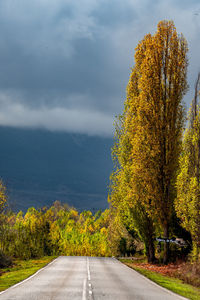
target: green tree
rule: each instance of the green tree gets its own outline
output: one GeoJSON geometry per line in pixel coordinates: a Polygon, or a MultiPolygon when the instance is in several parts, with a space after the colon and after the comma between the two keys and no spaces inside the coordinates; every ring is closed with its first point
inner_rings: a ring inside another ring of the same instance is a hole
{"type": "MultiPolygon", "coordinates": [[[[145,210],[147,216],[150,220],[153,227],[156,222],[162,227],[164,237],[169,238],[169,229],[173,208],[176,193],[175,188],[175,179],[181,145],[182,130],[184,121],[184,108],[182,104],[182,99],[187,89],[186,75],[187,67],[187,44],[183,36],[179,36],[172,21],[162,21],[158,24],[157,31],[154,35],[147,34],[141,42],[137,45],[135,56],[135,63],[130,78],[127,91],[127,98],[125,103],[124,120],[122,135],[123,142],[119,144],[117,151],[117,156],[120,157],[119,162],[122,167],[118,173],[128,182],[129,187],[127,192],[129,205],[133,207],[145,210]]],[[[169,251],[167,242],[164,251],[164,263],[167,263],[169,251]]]]}
{"type": "Polygon", "coordinates": [[[182,226],[191,233],[193,244],[193,256],[197,262],[199,258],[200,248],[200,108],[198,102],[198,96],[200,88],[200,74],[199,72],[195,87],[195,95],[189,113],[189,125],[185,133],[183,141],[183,149],[181,157],[180,155],[179,167],[180,165],[179,172],[177,179],[177,198],[175,204],[177,215],[180,218],[182,226]]]}
{"type": "Polygon", "coordinates": [[[6,194],[5,193],[6,189],[1,179],[0,182],[0,213],[2,213],[2,212],[5,207],[7,200],[6,194]]]}
{"type": "MultiPolygon", "coordinates": [[[[0,180],[0,251],[4,251],[5,240],[7,235],[7,228],[6,219],[4,215],[2,214],[4,209],[6,205],[7,199],[5,192],[6,189],[4,185],[3,184],[2,180],[0,180]]],[[[0,255],[0,260],[2,259],[2,255],[0,255]]]]}
{"type": "MultiPolygon", "coordinates": [[[[147,256],[149,262],[155,262],[154,235],[154,225],[152,219],[145,210],[145,208],[141,201],[142,193],[133,193],[132,177],[134,174],[132,171],[132,165],[134,161],[132,157],[132,146],[129,132],[127,126],[127,116],[129,113],[129,99],[131,93],[129,85],[128,87],[128,93],[127,101],[125,105],[125,110],[123,115],[119,117],[116,123],[115,144],[112,150],[112,156],[115,163],[115,171],[111,174],[110,194],[109,201],[114,208],[114,227],[116,231],[116,234],[111,233],[114,238],[115,242],[125,241],[125,237],[127,240],[129,229],[133,234],[135,239],[136,232],[145,245],[145,253],[147,256]]],[[[137,181],[137,185],[139,188],[139,181],[137,181]]],[[[132,77],[134,72],[133,70],[132,77]]]]}

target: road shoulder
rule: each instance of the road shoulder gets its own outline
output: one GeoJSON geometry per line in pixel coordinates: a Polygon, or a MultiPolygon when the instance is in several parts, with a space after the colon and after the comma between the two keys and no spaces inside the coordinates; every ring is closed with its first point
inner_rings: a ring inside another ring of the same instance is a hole
{"type": "Polygon", "coordinates": [[[25,281],[28,280],[37,274],[42,270],[55,261],[56,257],[57,256],[45,256],[45,257],[37,259],[25,260],[27,261],[21,260],[16,260],[14,263],[13,267],[8,268],[4,270],[5,269],[2,269],[3,273],[0,277],[0,295],[4,293],[6,289],[13,288],[17,285],[21,284],[25,281]]]}
{"type": "Polygon", "coordinates": [[[144,277],[147,280],[152,282],[150,283],[157,285],[159,288],[164,289],[170,293],[177,296],[180,299],[187,299],[196,300],[200,299],[200,289],[196,288],[191,285],[183,283],[181,280],[176,278],[162,275],[155,272],[143,269],[137,266],[133,263],[127,261],[123,259],[118,260],[126,266],[132,269],[140,274],[140,276],[144,277]]]}

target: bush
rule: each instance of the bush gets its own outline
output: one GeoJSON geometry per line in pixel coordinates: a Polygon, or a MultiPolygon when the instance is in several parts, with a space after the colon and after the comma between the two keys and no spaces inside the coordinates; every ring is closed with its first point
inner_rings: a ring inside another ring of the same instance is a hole
{"type": "Polygon", "coordinates": [[[177,277],[182,280],[186,283],[190,284],[197,287],[200,287],[200,263],[196,262],[197,263],[185,262],[187,263],[182,263],[178,269],[176,276],[177,277]]]}
{"type": "Polygon", "coordinates": [[[0,268],[4,268],[8,267],[12,265],[12,261],[10,257],[6,256],[0,249],[0,268]]]}

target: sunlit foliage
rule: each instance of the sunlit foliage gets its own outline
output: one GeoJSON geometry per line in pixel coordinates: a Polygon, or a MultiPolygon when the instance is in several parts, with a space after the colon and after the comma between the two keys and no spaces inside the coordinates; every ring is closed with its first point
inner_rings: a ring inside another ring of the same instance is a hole
{"type": "MultiPolygon", "coordinates": [[[[158,223],[161,227],[165,238],[169,238],[169,227],[174,203],[175,193],[175,178],[181,146],[181,141],[184,118],[184,108],[182,104],[182,99],[187,89],[186,75],[187,67],[187,44],[183,36],[179,36],[172,21],[162,21],[158,24],[157,31],[154,35],[147,34],[141,42],[137,46],[135,54],[135,64],[132,70],[127,90],[127,97],[120,130],[117,127],[117,132],[120,137],[118,142],[114,150],[117,157],[119,166],[113,176],[112,185],[111,202],[118,207],[125,205],[131,207],[135,214],[134,218],[141,229],[141,222],[149,224],[148,228],[152,227],[152,236],[154,224],[158,223]],[[139,214],[143,215],[140,222],[139,214]]],[[[164,258],[165,264],[168,259],[168,248],[166,243],[164,258]]]]}
{"type": "Polygon", "coordinates": [[[49,209],[45,208],[38,210],[30,207],[24,215],[21,211],[17,214],[10,212],[5,213],[1,215],[2,219],[0,246],[1,250],[8,255],[25,259],[44,256],[45,255],[77,255],[100,256],[107,256],[111,255],[110,249],[108,243],[109,211],[99,212],[94,215],[89,211],[85,211],[79,214],[77,210],[66,205],[62,205],[60,202],[56,201],[49,209]]]}
{"type": "Polygon", "coordinates": [[[178,176],[177,181],[177,198],[175,204],[176,212],[181,221],[183,227],[190,232],[192,236],[193,246],[193,256],[196,260],[200,259],[199,255],[200,253],[200,108],[198,104],[198,95],[200,88],[200,74],[199,74],[196,85],[195,90],[195,96],[189,112],[189,126],[186,131],[183,142],[183,149],[182,154],[180,157],[180,167],[178,176]]]}

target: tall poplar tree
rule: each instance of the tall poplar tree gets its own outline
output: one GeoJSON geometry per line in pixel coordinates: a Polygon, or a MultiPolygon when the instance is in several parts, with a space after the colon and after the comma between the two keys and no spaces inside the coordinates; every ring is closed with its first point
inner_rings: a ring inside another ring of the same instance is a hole
{"type": "Polygon", "coordinates": [[[189,125],[185,133],[183,144],[183,151],[179,161],[180,165],[179,172],[177,179],[177,198],[175,204],[176,211],[177,215],[180,219],[183,227],[191,233],[193,245],[193,256],[196,262],[199,258],[200,250],[200,109],[198,101],[198,97],[200,93],[200,74],[199,72],[195,87],[195,95],[191,107],[189,114],[189,125]]]}
{"type": "MultiPolygon", "coordinates": [[[[181,141],[184,118],[184,108],[182,104],[182,99],[187,89],[186,73],[187,71],[187,45],[186,41],[182,35],[179,36],[172,21],[162,21],[158,24],[157,31],[154,35],[147,34],[144,38],[138,45],[135,56],[135,69],[137,73],[137,78],[138,96],[130,100],[134,103],[133,113],[128,115],[127,122],[129,123],[131,139],[133,147],[132,155],[134,159],[132,166],[134,177],[132,177],[134,188],[138,194],[138,181],[142,183],[144,205],[151,216],[157,219],[163,229],[164,238],[169,238],[169,229],[175,197],[175,178],[179,155],[181,147],[181,141]],[[135,127],[131,128],[133,123],[135,127]]],[[[164,263],[168,262],[168,244],[166,242],[164,252],[164,263]]]]}
{"type": "MultiPolygon", "coordinates": [[[[154,223],[158,222],[162,228],[164,237],[169,238],[169,229],[175,197],[175,176],[180,152],[182,131],[184,120],[184,108],[182,104],[182,99],[187,89],[186,75],[187,69],[187,45],[186,41],[182,35],[178,35],[175,27],[173,21],[162,21],[158,24],[157,31],[154,35],[147,34],[141,42],[137,45],[135,56],[135,64],[131,74],[128,86],[124,114],[124,129],[123,134],[129,142],[129,150],[128,161],[126,172],[129,176],[129,186],[128,199],[134,203],[133,207],[137,205],[144,208],[145,212],[154,223]]],[[[168,244],[165,244],[164,255],[164,263],[168,262],[168,244]]],[[[126,153],[123,143],[119,148],[119,152],[126,153]]]]}

